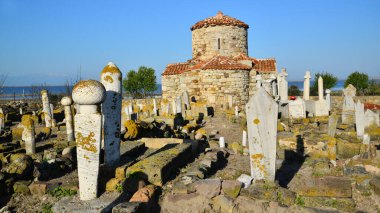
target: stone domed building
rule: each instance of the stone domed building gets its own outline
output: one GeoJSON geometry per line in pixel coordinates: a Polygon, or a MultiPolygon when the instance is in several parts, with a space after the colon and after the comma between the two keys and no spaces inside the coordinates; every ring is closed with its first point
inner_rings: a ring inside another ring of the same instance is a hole
{"type": "Polygon", "coordinates": [[[277,95],[277,71],[275,59],[257,59],[248,56],[248,44],[247,40],[249,27],[246,23],[218,12],[216,16],[210,17],[198,22],[191,27],[192,35],[192,59],[182,63],[168,64],[165,70],[162,74],[162,93],[163,99],[173,100],[187,90],[190,97],[200,100],[206,101],[208,105],[218,108],[223,107],[242,106],[246,104],[249,98],[255,91],[257,87],[256,84],[260,83],[270,94],[277,95]]]}

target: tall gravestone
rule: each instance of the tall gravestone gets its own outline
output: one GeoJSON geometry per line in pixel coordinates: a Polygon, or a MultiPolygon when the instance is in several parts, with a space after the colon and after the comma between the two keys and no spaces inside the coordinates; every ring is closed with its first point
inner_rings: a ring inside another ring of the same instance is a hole
{"type": "Polygon", "coordinates": [[[48,91],[46,90],[42,90],[41,92],[42,100],[43,110],[45,122],[45,126],[48,127],[52,127],[52,121],[51,110],[48,95],[48,91]]]}
{"type": "Polygon", "coordinates": [[[319,100],[314,102],[314,112],[315,116],[328,116],[329,114],[329,110],[328,105],[325,99],[324,98],[323,82],[323,78],[321,77],[319,77],[318,80],[318,92],[319,100]]]}
{"type": "Polygon", "coordinates": [[[279,75],[280,81],[279,85],[279,90],[280,100],[284,101],[288,100],[288,83],[286,79],[286,78],[288,75],[285,68],[282,68],[281,73],[279,75]]]}
{"type": "Polygon", "coordinates": [[[104,100],[106,96],[106,92],[104,86],[100,82],[93,80],[84,80],[86,81],[81,81],[76,84],[73,89],[72,96],[74,103],[78,104],[80,110],[75,116],[75,135],[77,147],[78,178],[79,180],[79,196],[81,200],[90,200],[97,197],[98,189],[98,183],[100,159],[100,148],[102,137],[102,116],[98,109],[99,109],[100,105],[104,100]]]}
{"type": "Polygon", "coordinates": [[[359,99],[355,105],[355,123],[357,135],[357,137],[362,138],[364,134],[365,122],[364,104],[361,103],[359,99]]]}
{"type": "Polygon", "coordinates": [[[344,97],[342,111],[342,124],[354,124],[355,122],[354,114],[355,112],[355,104],[353,98],[356,94],[356,88],[350,84],[343,90],[344,97]]]}
{"type": "Polygon", "coordinates": [[[278,105],[266,91],[264,88],[260,88],[256,94],[250,99],[246,106],[247,119],[248,137],[249,149],[250,155],[251,175],[254,180],[259,180],[264,179],[274,181],[275,175],[276,149],[277,127],[278,105]]]}
{"type": "Polygon", "coordinates": [[[304,82],[303,95],[303,99],[305,100],[309,100],[310,98],[310,82],[311,76],[310,71],[306,71],[304,78],[304,82]]]}
{"type": "Polygon", "coordinates": [[[338,116],[334,114],[333,114],[329,116],[328,127],[328,135],[332,137],[335,137],[336,131],[338,120],[338,116]]]}
{"type": "Polygon", "coordinates": [[[104,140],[105,162],[106,166],[112,166],[119,162],[120,158],[120,141],[121,119],[122,97],[122,74],[117,66],[114,63],[110,62],[104,68],[101,72],[100,79],[106,90],[106,97],[102,105],[102,113],[104,117],[104,140]]]}
{"type": "Polygon", "coordinates": [[[156,116],[158,115],[157,100],[155,99],[153,99],[153,115],[156,116]]]}
{"type": "Polygon", "coordinates": [[[66,126],[67,140],[69,141],[73,141],[75,140],[74,133],[74,129],[72,111],[71,112],[72,99],[68,96],[66,96],[61,99],[61,103],[64,107],[65,117],[66,126]]]}

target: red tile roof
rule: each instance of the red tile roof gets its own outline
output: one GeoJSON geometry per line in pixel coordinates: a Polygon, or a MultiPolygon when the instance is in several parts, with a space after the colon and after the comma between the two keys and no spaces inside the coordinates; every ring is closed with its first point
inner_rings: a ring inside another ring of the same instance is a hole
{"type": "Polygon", "coordinates": [[[251,58],[245,54],[240,53],[238,56],[233,57],[229,57],[217,55],[210,59],[205,61],[202,61],[196,58],[195,58],[184,63],[168,64],[165,70],[162,75],[172,75],[181,74],[187,71],[198,69],[203,70],[215,69],[216,70],[248,70],[255,69],[258,73],[269,72],[276,72],[276,60],[272,58],[268,59],[259,59],[251,58]],[[253,67],[247,65],[240,62],[244,60],[249,60],[253,62],[253,67]]]}
{"type": "Polygon", "coordinates": [[[249,27],[247,24],[241,21],[226,15],[219,11],[216,16],[210,17],[198,22],[191,27],[191,30],[193,30],[211,26],[235,26],[242,27],[246,29],[250,28],[249,27]]]}
{"type": "Polygon", "coordinates": [[[238,62],[238,60],[229,57],[217,55],[210,59],[211,60],[201,62],[193,66],[192,69],[203,69],[205,70],[210,69],[229,70],[250,70],[253,68],[251,67],[246,65],[238,62]]]}
{"type": "Polygon", "coordinates": [[[276,60],[272,58],[268,59],[254,59],[257,61],[254,66],[254,70],[255,69],[259,72],[275,72],[276,70],[276,60]]]}
{"type": "Polygon", "coordinates": [[[380,110],[380,105],[369,103],[364,103],[364,107],[365,109],[376,110],[380,110]]]}
{"type": "Polygon", "coordinates": [[[168,64],[165,70],[162,74],[163,75],[172,75],[181,74],[189,69],[189,67],[190,67],[188,62],[186,62],[184,63],[168,64]]]}

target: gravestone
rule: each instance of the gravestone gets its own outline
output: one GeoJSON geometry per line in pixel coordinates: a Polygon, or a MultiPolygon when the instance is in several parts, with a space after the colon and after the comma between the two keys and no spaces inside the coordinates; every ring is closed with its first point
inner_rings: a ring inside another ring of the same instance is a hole
{"type": "Polygon", "coordinates": [[[72,99],[68,96],[61,98],[61,103],[64,107],[65,115],[66,128],[67,138],[68,141],[73,141],[75,140],[74,136],[73,119],[71,108],[72,103],[72,99]]]}
{"type": "Polygon", "coordinates": [[[310,80],[311,78],[310,71],[306,71],[306,73],[304,77],[304,82],[303,95],[303,99],[305,100],[309,100],[310,98],[310,80]]]}
{"type": "Polygon", "coordinates": [[[187,110],[190,110],[191,109],[190,105],[190,101],[188,92],[186,91],[184,91],[182,95],[182,99],[185,106],[186,111],[187,110]]]}
{"type": "Polygon", "coordinates": [[[225,148],[225,142],[224,137],[220,137],[219,140],[219,147],[221,148],[225,148]]]}
{"type": "Polygon", "coordinates": [[[332,137],[335,137],[336,131],[338,120],[339,119],[337,115],[333,114],[329,116],[328,127],[328,135],[332,137]]]}
{"type": "Polygon", "coordinates": [[[365,112],[364,117],[365,115],[365,120],[364,118],[365,124],[365,128],[367,128],[371,126],[379,127],[380,125],[379,117],[379,113],[376,113],[369,109],[368,108],[365,112]]]}
{"type": "Polygon", "coordinates": [[[285,68],[282,68],[281,73],[277,75],[279,75],[280,82],[279,83],[279,92],[280,100],[284,101],[288,100],[288,83],[286,79],[286,78],[288,75],[285,68]]]}
{"type": "Polygon", "coordinates": [[[297,100],[291,101],[289,102],[288,106],[289,118],[292,119],[306,118],[306,108],[304,100],[300,98],[295,99],[297,100]]]}
{"type": "Polygon", "coordinates": [[[30,115],[24,115],[22,118],[22,127],[23,125],[22,139],[25,143],[25,146],[26,154],[34,154],[36,153],[35,136],[35,128],[33,119],[31,119],[30,115]]]}
{"type": "Polygon", "coordinates": [[[79,180],[79,196],[81,200],[89,200],[97,198],[98,188],[98,183],[100,159],[100,152],[102,136],[102,116],[99,111],[100,105],[104,100],[106,96],[106,92],[104,86],[100,82],[93,80],[84,80],[86,81],[81,81],[76,84],[73,89],[72,96],[74,103],[78,104],[80,111],[75,116],[75,135],[77,147],[78,178],[79,180]]]}
{"type": "Polygon", "coordinates": [[[329,89],[327,89],[325,90],[326,94],[326,100],[329,112],[330,110],[331,112],[331,90],[329,89]]]}
{"type": "Polygon", "coordinates": [[[356,94],[356,88],[350,84],[343,90],[344,97],[342,111],[342,124],[354,124],[355,122],[354,113],[355,115],[355,104],[353,98],[356,94]]]}
{"type": "Polygon", "coordinates": [[[157,103],[156,99],[153,99],[153,115],[156,116],[158,115],[157,103]]]}
{"type": "Polygon", "coordinates": [[[258,92],[251,98],[246,106],[249,149],[250,154],[251,176],[256,180],[264,179],[274,181],[275,175],[276,149],[277,127],[278,105],[266,91],[264,88],[259,88],[258,92]]]}
{"type": "Polygon", "coordinates": [[[364,112],[364,104],[361,103],[359,99],[355,105],[355,121],[357,137],[362,138],[364,134],[365,119],[364,112]]]}
{"type": "Polygon", "coordinates": [[[48,95],[48,91],[46,90],[42,90],[41,92],[42,100],[43,110],[45,122],[45,126],[48,127],[52,127],[52,121],[51,110],[48,95]]]}
{"type": "Polygon", "coordinates": [[[328,116],[329,114],[329,109],[327,101],[324,98],[323,82],[323,78],[320,76],[318,79],[318,92],[319,100],[317,101],[315,101],[315,105],[314,110],[315,108],[314,115],[317,116],[328,116]]]}
{"type": "Polygon", "coordinates": [[[110,62],[104,68],[101,72],[100,76],[101,82],[104,86],[106,90],[106,97],[102,105],[102,109],[104,129],[104,147],[105,159],[104,161],[106,166],[112,166],[118,163],[120,159],[120,142],[121,120],[122,93],[122,74],[117,66],[114,63],[110,62]]]}

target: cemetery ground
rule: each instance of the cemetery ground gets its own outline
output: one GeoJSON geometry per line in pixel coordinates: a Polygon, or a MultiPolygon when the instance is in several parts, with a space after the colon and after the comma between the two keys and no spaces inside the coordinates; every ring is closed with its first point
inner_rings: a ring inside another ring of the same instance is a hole
{"type": "MultiPolygon", "coordinates": [[[[380,212],[380,128],[372,126],[365,129],[365,133],[370,136],[370,143],[366,144],[357,138],[355,124],[342,124],[339,118],[334,125],[332,118],[341,116],[343,101],[341,97],[332,97],[332,115],[299,119],[280,118],[277,123],[276,181],[256,181],[252,184],[248,141],[244,145],[242,134],[247,130],[245,114],[241,113],[236,117],[234,109],[220,110],[209,116],[184,116],[187,124],[177,130],[175,118],[170,116],[144,116],[144,107],[138,108],[137,103],[133,103],[134,109],[140,109],[140,121],[125,120],[122,125],[120,152],[120,162],[113,166],[106,166],[101,152],[98,192],[99,198],[87,201],[80,201],[75,141],[67,141],[64,107],[59,105],[54,108],[53,118],[56,123],[51,127],[46,127],[41,104],[11,103],[2,106],[5,125],[0,134],[0,152],[1,162],[0,185],[0,212],[249,212],[380,212]],[[26,114],[34,121],[35,153],[27,155],[22,119],[26,114]],[[225,142],[225,149],[221,143],[222,137],[225,142]]],[[[380,97],[354,97],[365,103],[380,104],[380,97]]],[[[194,105],[191,110],[201,111],[194,105]]]]}

